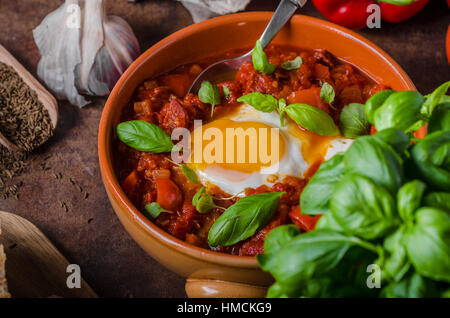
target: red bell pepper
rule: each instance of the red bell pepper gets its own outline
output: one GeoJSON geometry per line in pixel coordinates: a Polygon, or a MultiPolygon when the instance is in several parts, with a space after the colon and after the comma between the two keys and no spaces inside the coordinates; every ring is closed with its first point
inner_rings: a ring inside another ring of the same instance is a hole
{"type": "Polygon", "coordinates": [[[359,29],[363,28],[367,26],[367,19],[373,12],[367,9],[369,5],[379,3],[381,10],[381,18],[386,21],[393,23],[398,23],[410,18],[419,12],[430,0],[312,0],[313,3],[320,12],[330,21],[348,28],[359,29]],[[403,5],[399,5],[396,3],[407,3],[403,5]]]}
{"type": "Polygon", "coordinates": [[[382,19],[388,22],[393,23],[398,23],[406,20],[417,14],[418,12],[422,10],[429,1],[430,0],[417,0],[408,5],[397,5],[384,2],[380,2],[381,11],[381,15],[382,19]]]}

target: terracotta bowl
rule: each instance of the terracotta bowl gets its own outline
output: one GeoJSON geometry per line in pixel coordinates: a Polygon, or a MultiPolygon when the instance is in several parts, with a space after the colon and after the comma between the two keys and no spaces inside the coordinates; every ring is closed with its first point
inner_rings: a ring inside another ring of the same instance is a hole
{"type": "MultiPolygon", "coordinates": [[[[187,27],[165,38],[143,53],[127,70],[118,81],[108,99],[103,112],[99,128],[98,151],[103,181],[113,209],[125,228],[141,247],[162,264],[173,271],[187,278],[186,291],[189,297],[264,297],[267,286],[273,281],[269,275],[260,270],[254,257],[241,257],[218,253],[196,247],[177,239],[156,226],[139,211],[130,201],[121,188],[113,167],[113,145],[115,127],[118,122],[121,111],[130,100],[134,91],[142,81],[168,71],[179,65],[200,60],[234,49],[252,47],[264,29],[272,14],[268,12],[251,12],[223,16],[187,27]]],[[[324,48],[343,60],[356,66],[372,78],[397,90],[415,90],[415,87],[407,75],[395,61],[379,48],[361,36],[344,28],[322,20],[300,15],[296,15],[272,42],[278,44],[288,44],[307,49],[324,48]]]]}

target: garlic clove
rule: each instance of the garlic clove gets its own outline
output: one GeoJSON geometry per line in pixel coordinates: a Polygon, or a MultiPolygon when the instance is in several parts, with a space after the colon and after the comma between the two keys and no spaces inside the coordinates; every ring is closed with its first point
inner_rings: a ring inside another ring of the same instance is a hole
{"type": "Polygon", "coordinates": [[[76,66],[81,63],[81,52],[79,44],[80,32],[81,11],[78,0],[67,0],[60,7],[45,17],[41,24],[33,30],[33,36],[41,56],[37,71],[38,75],[55,94],[60,99],[64,98],[69,100],[73,104],[77,105],[81,107],[89,103],[83,96],[79,94],[75,87],[75,76],[74,71],[76,66]]]}
{"type": "Polygon", "coordinates": [[[127,68],[139,55],[140,51],[139,44],[130,27],[126,21],[119,17],[115,16],[108,16],[103,25],[105,38],[104,45],[98,53],[93,66],[90,71],[88,85],[83,87],[92,95],[103,96],[109,94],[117,81],[122,74],[127,68]]]}

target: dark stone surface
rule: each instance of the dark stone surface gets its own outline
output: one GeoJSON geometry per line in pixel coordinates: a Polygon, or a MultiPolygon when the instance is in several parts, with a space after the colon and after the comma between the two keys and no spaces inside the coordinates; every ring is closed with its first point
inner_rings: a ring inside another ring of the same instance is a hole
{"type": "MultiPolygon", "coordinates": [[[[81,110],[65,102],[60,102],[60,117],[56,135],[38,151],[38,158],[19,179],[25,181],[20,193],[20,200],[0,200],[0,210],[13,212],[27,218],[38,226],[71,262],[80,264],[83,276],[101,297],[185,297],[184,279],[165,269],[143,251],[124,230],[111,208],[101,181],[97,153],[97,137],[98,125],[105,99],[99,99],[81,110]],[[44,171],[38,165],[39,161],[50,154],[48,165],[52,169],[44,171]],[[73,177],[82,188],[82,193],[68,179],[73,177]],[[69,211],[65,212],[60,206],[59,200],[67,203],[69,211]],[[61,180],[54,179],[53,173],[60,173],[64,176],[61,180]],[[85,192],[89,193],[88,199],[84,199],[85,192]]],[[[445,56],[445,36],[450,16],[444,0],[434,0],[420,14],[405,23],[397,25],[383,24],[381,29],[358,31],[388,52],[408,73],[420,91],[427,93],[449,78],[450,69],[445,56]]],[[[39,56],[31,32],[49,12],[57,8],[63,0],[0,0],[0,42],[29,70],[35,75],[39,56]]],[[[132,5],[125,0],[108,0],[106,12],[124,17],[134,29],[143,50],[175,31],[192,23],[189,13],[177,1],[148,0],[132,5]]],[[[248,10],[273,10],[278,2],[267,0],[252,0],[248,10]]],[[[321,17],[310,2],[301,13],[321,17]]]]}

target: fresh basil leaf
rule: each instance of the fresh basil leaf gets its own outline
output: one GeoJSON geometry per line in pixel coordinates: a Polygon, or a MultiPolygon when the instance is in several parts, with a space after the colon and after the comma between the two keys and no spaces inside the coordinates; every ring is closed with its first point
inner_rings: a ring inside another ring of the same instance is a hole
{"type": "Polygon", "coordinates": [[[162,212],[172,213],[172,211],[165,210],[165,209],[160,206],[161,205],[155,202],[152,202],[152,203],[145,205],[145,210],[149,216],[153,219],[156,219],[162,212]]]}
{"type": "Polygon", "coordinates": [[[384,288],[381,293],[381,296],[387,298],[413,298],[436,297],[436,290],[432,282],[423,277],[417,273],[413,272],[402,280],[397,282],[392,282],[384,288]]]}
{"type": "Polygon", "coordinates": [[[281,67],[286,70],[291,71],[289,70],[294,70],[299,69],[301,65],[303,62],[302,58],[299,56],[297,56],[294,60],[290,60],[283,63],[282,63],[281,67]]]}
{"type": "Polygon", "coordinates": [[[265,74],[272,74],[275,70],[275,65],[272,64],[268,61],[267,56],[262,47],[261,42],[260,40],[257,40],[254,48],[252,52],[252,62],[255,69],[256,70],[261,72],[265,74]]]}
{"type": "Polygon", "coordinates": [[[183,173],[186,177],[189,180],[194,183],[199,183],[198,177],[195,171],[191,169],[188,165],[184,164],[181,164],[180,167],[183,173]]]}
{"type": "Polygon", "coordinates": [[[267,291],[266,298],[289,298],[289,295],[286,294],[281,284],[275,283],[269,287],[267,291]]]}
{"type": "Polygon", "coordinates": [[[223,208],[221,207],[220,207],[215,204],[213,199],[211,195],[207,194],[206,194],[199,197],[195,206],[197,211],[202,214],[209,213],[212,209],[217,208],[223,208]]]}
{"type": "Polygon", "coordinates": [[[422,106],[421,111],[422,114],[427,117],[431,117],[434,110],[436,106],[440,104],[442,98],[450,88],[450,81],[447,81],[441,85],[431,93],[432,94],[427,95],[426,99],[422,106]]]}
{"type": "Polygon", "coordinates": [[[289,225],[284,225],[277,227],[269,232],[267,236],[264,241],[264,254],[260,254],[256,256],[258,262],[262,268],[270,267],[269,262],[274,259],[274,255],[280,251],[287,243],[300,234],[300,229],[296,226],[291,224],[289,225]]]}
{"type": "Polygon", "coordinates": [[[345,137],[354,139],[360,136],[364,135],[368,135],[370,132],[370,124],[367,119],[364,107],[364,105],[356,103],[352,103],[344,107],[340,115],[340,121],[339,125],[341,133],[345,137]]]}
{"type": "Polygon", "coordinates": [[[338,223],[331,212],[327,212],[320,217],[316,224],[315,229],[318,230],[328,230],[342,233],[346,233],[342,226],[338,223]]]}
{"type": "Polygon", "coordinates": [[[204,186],[202,186],[196,193],[193,197],[192,201],[192,205],[195,206],[198,204],[198,201],[201,196],[206,193],[206,187],[204,186]]]}
{"type": "Polygon", "coordinates": [[[242,96],[237,99],[238,102],[242,102],[247,104],[260,111],[266,112],[269,113],[274,111],[278,106],[278,101],[276,98],[269,94],[263,94],[258,92],[254,92],[249,94],[245,95],[242,96]]]}
{"type": "Polygon", "coordinates": [[[417,129],[416,123],[422,119],[420,112],[420,109],[425,100],[421,93],[414,91],[393,92],[374,113],[374,122],[375,126],[378,131],[389,128],[395,128],[407,132],[412,131],[412,129],[417,129]]]}
{"type": "Polygon", "coordinates": [[[383,244],[384,248],[387,252],[386,258],[383,265],[383,270],[392,280],[397,282],[401,280],[409,270],[411,266],[407,254],[406,249],[403,243],[404,227],[399,227],[397,231],[392,234],[385,239],[383,244]]]}
{"type": "Polygon", "coordinates": [[[129,146],[140,151],[155,153],[171,152],[174,146],[172,141],[168,134],[163,131],[160,127],[154,124],[139,120],[132,121],[123,122],[117,125],[116,130],[119,139],[129,146]]]}
{"type": "Polygon", "coordinates": [[[427,206],[433,207],[447,212],[450,213],[450,193],[448,192],[432,192],[428,194],[427,194],[424,199],[424,204],[427,206]]]}
{"type": "Polygon", "coordinates": [[[355,174],[348,174],[338,182],[330,202],[330,208],[334,217],[339,224],[350,235],[355,235],[362,238],[371,240],[381,237],[388,233],[398,222],[396,212],[395,201],[389,192],[381,186],[378,186],[368,178],[355,174]]]}
{"type": "Polygon", "coordinates": [[[414,225],[407,230],[404,237],[404,241],[409,259],[418,273],[426,277],[436,280],[450,282],[450,215],[443,211],[435,208],[425,207],[419,209],[415,215],[416,221],[414,225]]]}
{"type": "MultiPolygon", "coordinates": [[[[318,270],[313,273],[311,278],[292,282],[287,280],[282,282],[277,280],[269,289],[267,297],[315,297],[331,298],[335,297],[339,298],[344,297],[372,297],[376,296],[376,289],[368,289],[366,284],[367,276],[366,268],[368,264],[374,263],[375,257],[374,253],[358,246],[354,246],[362,243],[358,239],[354,238],[356,240],[350,243],[352,246],[348,251],[334,267],[324,272],[318,270]]],[[[318,263],[321,263],[319,247],[311,250],[302,250],[306,253],[311,253],[312,259],[316,256],[319,258],[318,263]]],[[[273,271],[277,269],[277,261],[282,261],[280,257],[273,257],[278,260],[272,263],[270,269],[273,271]]],[[[306,256],[293,254],[284,260],[290,263],[292,258],[304,257],[306,256]]],[[[302,265],[302,270],[306,271],[308,264],[302,265]]],[[[331,233],[328,231],[319,231],[322,233],[331,233]]],[[[298,270],[294,266],[293,271],[298,270]]],[[[326,242],[321,243],[326,244],[326,242]]]]}
{"type": "Polygon", "coordinates": [[[403,185],[399,190],[397,194],[397,208],[400,216],[404,221],[411,220],[415,211],[421,206],[421,202],[426,188],[426,184],[419,180],[413,180],[403,185]]]}
{"type": "Polygon", "coordinates": [[[342,153],[336,155],[329,160],[322,163],[318,170],[309,181],[305,188],[303,190],[300,197],[300,204],[302,211],[302,213],[310,215],[325,214],[329,209],[329,201],[336,185],[339,180],[341,180],[345,172],[344,156],[342,153]]]}
{"type": "Polygon", "coordinates": [[[439,297],[444,298],[450,298],[450,288],[447,289],[441,293],[439,297]]]}
{"type": "Polygon", "coordinates": [[[228,87],[224,85],[223,88],[224,98],[227,99],[230,93],[230,91],[228,87]]]}
{"type": "Polygon", "coordinates": [[[320,92],[320,96],[321,100],[328,104],[332,104],[334,102],[335,96],[335,92],[333,86],[326,82],[324,82],[320,92]]]}
{"type": "Polygon", "coordinates": [[[384,187],[392,193],[396,193],[397,191],[403,183],[404,175],[402,160],[392,147],[373,136],[364,136],[357,139],[346,152],[344,156],[344,161],[347,169],[351,172],[366,176],[376,184],[384,187]]]}
{"type": "Polygon", "coordinates": [[[408,136],[403,132],[397,129],[393,128],[388,128],[376,133],[373,138],[377,139],[391,146],[397,153],[397,154],[402,155],[407,149],[410,145],[410,141],[408,136]]]}
{"type": "Polygon", "coordinates": [[[413,164],[415,169],[427,182],[429,184],[436,189],[441,191],[450,192],[450,131],[438,131],[427,136],[416,144],[411,151],[413,164]]]}
{"type": "Polygon", "coordinates": [[[392,90],[384,90],[379,92],[378,92],[371,97],[367,100],[365,106],[365,110],[367,117],[368,121],[372,124],[374,124],[375,123],[374,116],[376,110],[381,107],[386,100],[394,91],[392,90]]]}
{"type": "Polygon", "coordinates": [[[299,228],[292,224],[280,226],[270,231],[266,238],[264,242],[264,254],[274,254],[278,252],[289,242],[298,235],[300,234],[299,228]]]}
{"type": "Polygon", "coordinates": [[[450,131],[450,103],[446,103],[448,104],[442,104],[437,106],[433,112],[428,125],[427,132],[429,134],[431,134],[437,131],[450,131]]]}
{"type": "Polygon", "coordinates": [[[273,216],[278,206],[281,196],[285,193],[274,192],[266,193],[257,194],[241,198],[234,204],[227,209],[215,222],[211,228],[208,235],[208,242],[210,246],[229,246],[246,239],[250,237],[267,224],[273,216]]]}
{"type": "Polygon", "coordinates": [[[310,232],[298,235],[286,244],[279,252],[274,255],[274,259],[267,263],[264,270],[269,271],[283,289],[287,294],[298,289],[299,285],[309,281],[314,276],[318,276],[328,272],[338,264],[351,247],[362,243],[362,241],[355,237],[351,237],[331,231],[321,231],[315,230],[310,232]]]}
{"type": "Polygon", "coordinates": [[[221,101],[220,98],[219,88],[215,85],[208,81],[204,81],[201,85],[198,95],[199,99],[204,103],[208,103],[211,104],[211,116],[213,116],[214,109],[216,105],[220,104],[221,101]]]}
{"type": "Polygon", "coordinates": [[[339,132],[331,116],[321,109],[305,104],[292,104],[284,108],[285,111],[291,119],[304,128],[312,132],[316,133],[320,135],[337,136],[339,132]]]}

